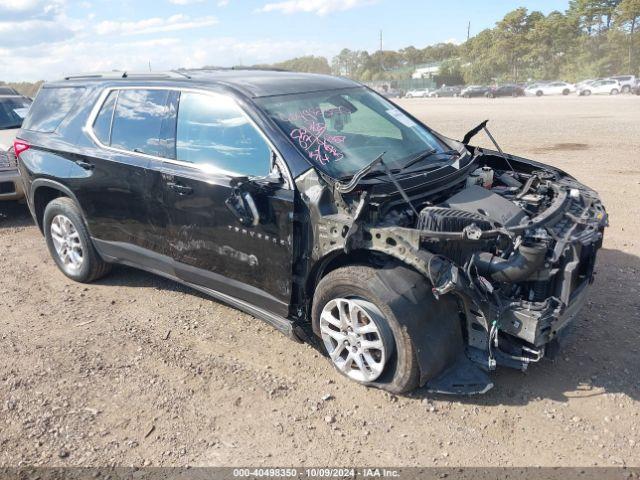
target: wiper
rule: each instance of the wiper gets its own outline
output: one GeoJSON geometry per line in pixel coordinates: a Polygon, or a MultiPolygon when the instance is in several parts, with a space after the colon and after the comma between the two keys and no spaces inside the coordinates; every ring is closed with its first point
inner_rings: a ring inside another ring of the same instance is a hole
{"type": "MultiPolygon", "coordinates": [[[[431,149],[423,152],[417,155],[406,164],[399,169],[394,172],[399,173],[424,160],[430,158],[434,156],[446,155],[450,156],[455,155],[460,155],[460,152],[452,149],[447,151],[439,152],[435,149],[431,149]]],[[[442,163],[435,164],[429,167],[438,168],[444,166],[448,164],[448,162],[440,162],[442,163]]]]}
{"type": "Polygon", "coordinates": [[[386,152],[383,152],[371,162],[367,165],[354,174],[350,181],[348,183],[344,183],[340,181],[335,182],[334,187],[341,193],[348,193],[354,190],[357,185],[361,179],[367,175],[377,163],[382,163],[382,159],[386,152]]]}
{"type": "Polygon", "coordinates": [[[350,181],[346,184],[339,181],[334,184],[334,188],[341,193],[348,193],[354,190],[361,179],[371,172],[372,168],[379,163],[383,168],[383,172],[374,172],[377,174],[385,173],[395,186],[402,197],[416,215],[419,216],[419,214],[405,191],[399,183],[392,172],[384,162],[383,158],[386,152],[383,152],[371,162],[356,173],[350,181]]]}

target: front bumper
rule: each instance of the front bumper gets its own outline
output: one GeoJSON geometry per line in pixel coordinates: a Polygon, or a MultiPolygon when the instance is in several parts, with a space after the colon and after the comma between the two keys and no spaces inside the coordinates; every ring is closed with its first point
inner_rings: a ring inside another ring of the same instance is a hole
{"type": "Polygon", "coordinates": [[[18,200],[24,198],[24,191],[21,177],[18,169],[8,170],[0,171],[0,201],[11,200],[18,200]]]}

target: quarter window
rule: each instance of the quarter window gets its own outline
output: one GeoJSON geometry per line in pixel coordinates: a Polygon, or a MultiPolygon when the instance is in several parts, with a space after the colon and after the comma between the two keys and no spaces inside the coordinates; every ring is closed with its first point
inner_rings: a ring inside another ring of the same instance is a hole
{"type": "Polygon", "coordinates": [[[231,98],[220,95],[211,95],[183,92],[179,104],[176,134],[176,160],[196,164],[213,171],[219,171],[231,175],[264,176],[269,173],[271,160],[271,151],[267,143],[240,108],[231,98]]]}
{"type": "Polygon", "coordinates": [[[163,120],[167,114],[167,106],[168,90],[155,90],[133,89],[131,90],[121,90],[118,94],[112,124],[110,145],[115,148],[152,155],[158,155],[160,130],[163,120]]]}
{"type": "Polygon", "coordinates": [[[59,88],[55,88],[42,88],[38,94],[23,124],[23,129],[41,132],[52,132],[56,130],[72,109],[80,97],[85,88],[77,87],[69,87],[59,88]]]}

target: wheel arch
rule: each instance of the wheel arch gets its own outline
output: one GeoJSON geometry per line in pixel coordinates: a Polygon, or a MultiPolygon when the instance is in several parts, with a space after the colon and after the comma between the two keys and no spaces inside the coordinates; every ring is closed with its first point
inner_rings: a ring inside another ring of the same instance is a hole
{"type": "MultiPolygon", "coordinates": [[[[322,265],[318,265],[316,276],[318,282],[337,269],[352,266],[361,266],[378,267],[376,274],[367,286],[376,295],[389,301],[386,306],[391,309],[404,330],[408,333],[415,348],[420,374],[419,382],[421,386],[446,370],[464,353],[465,340],[463,330],[463,319],[458,301],[454,295],[450,294],[442,296],[438,299],[432,295],[429,281],[426,277],[411,266],[394,257],[387,255],[369,257],[369,263],[361,263],[367,261],[367,255],[376,254],[374,251],[362,250],[356,256],[337,254],[325,259],[322,265]]],[[[319,336],[319,329],[314,319],[310,318],[314,333],[319,336]]]]}
{"type": "MultiPolygon", "coordinates": [[[[399,260],[387,254],[373,250],[363,249],[352,250],[348,254],[342,249],[340,249],[329,253],[317,261],[313,266],[307,278],[305,286],[305,292],[308,298],[313,299],[313,294],[318,283],[330,272],[339,268],[349,266],[381,266],[392,261],[400,262],[399,260]]],[[[310,308],[312,302],[308,302],[310,308]]]]}
{"type": "Polygon", "coordinates": [[[43,226],[44,212],[48,204],[53,200],[60,197],[67,197],[72,199],[77,204],[84,216],[84,213],[76,197],[70,189],[61,183],[47,179],[35,179],[31,186],[30,203],[33,207],[34,218],[39,229],[43,233],[43,226]]]}

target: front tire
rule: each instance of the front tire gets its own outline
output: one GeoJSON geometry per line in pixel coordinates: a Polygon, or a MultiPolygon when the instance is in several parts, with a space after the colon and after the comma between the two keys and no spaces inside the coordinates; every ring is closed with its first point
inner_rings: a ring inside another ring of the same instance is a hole
{"type": "Polygon", "coordinates": [[[541,97],[543,96],[543,92],[541,91],[537,91],[536,94],[537,97],[541,97]]]}
{"type": "Polygon", "coordinates": [[[52,257],[60,270],[68,277],[75,281],[83,283],[89,283],[102,277],[110,271],[111,265],[102,260],[93,245],[79,208],[71,198],[61,197],[50,202],[44,211],[43,225],[46,243],[52,257]]]}
{"type": "Polygon", "coordinates": [[[320,281],[315,292],[312,313],[314,329],[321,337],[332,364],[343,375],[363,385],[377,387],[396,394],[409,392],[419,385],[420,373],[415,347],[409,335],[398,319],[400,306],[409,301],[377,279],[379,269],[363,266],[353,266],[338,269],[331,272],[320,281]],[[370,349],[366,353],[364,347],[370,349]]]}
{"type": "Polygon", "coordinates": [[[617,89],[613,89],[610,93],[610,95],[614,96],[619,94],[619,91],[617,89]]]}
{"type": "Polygon", "coordinates": [[[624,86],[623,86],[621,91],[622,91],[623,94],[626,94],[631,92],[631,87],[627,85],[626,85],[624,86]]]}

